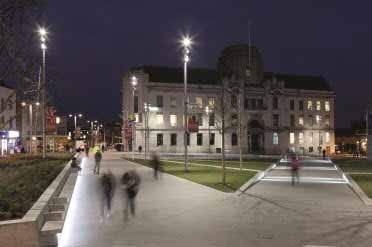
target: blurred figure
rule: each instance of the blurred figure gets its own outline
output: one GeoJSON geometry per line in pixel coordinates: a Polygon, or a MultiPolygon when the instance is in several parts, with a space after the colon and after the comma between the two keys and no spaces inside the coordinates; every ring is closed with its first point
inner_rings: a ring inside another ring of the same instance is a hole
{"type": "Polygon", "coordinates": [[[101,178],[102,191],[103,201],[101,214],[102,218],[104,217],[105,209],[106,207],[106,217],[109,218],[111,213],[112,198],[113,198],[115,190],[115,184],[116,186],[115,179],[115,178],[110,170],[109,172],[105,172],[101,178]]]}
{"type": "Polygon", "coordinates": [[[86,157],[90,156],[89,155],[89,146],[87,145],[85,149],[86,157]]]}
{"type": "Polygon", "coordinates": [[[100,169],[100,165],[102,158],[102,154],[99,149],[98,151],[97,149],[97,153],[96,151],[94,158],[95,156],[95,161],[94,174],[99,174],[100,169]]]}
{"type": "Polygon", "coordinates": [[[105,153],[105,145],[103,143],[101,147],[103,153],[104,151],[105,153]]]}
{"type": "Polygon", "coordinates": [[[126,203],[124,211],[124,220],[128,220],[129,209],[132,216],[133,218],[135,215],[135,199],[139,190],[139,185],[140,187],[141,180],[137,172],[133,169],[128,171],[124,173],[121,179],[121,181],[124,187],[125,191],[126,199],[126,203]]]}
{"type": "Polygon", "coordinates": [[[292,156],[291,166],[292,180],[292,186],[296,185],[295,184],[295,181],[296,179],[298,184],[299,182],[299,162],[297,158],[295,157],[297,156],[292,156]]]}
{"type": "Polygon", "coordinates": [[[158,156],[154,151],[152,154],[152,161],[151,161],[154,172],[154,179],[158,180],[159,176],[159,172],[161,171],[161,163],[158,156]]]}
{"type": "Polygon", "coordinates": [[[71,168],[76,168],[78,171],[79,173],[81,170],[81,168],[78,163],[76,157],[73,157],[71,161],[71,168]]]}
{"type": "Polygon", "coordinates": [[[326,158],[326,150],[324,148],[322,152],[323,158],[324,161],[326,158]]]}
{"type": "Polygon", "coordinates": [[[141,144],[138,148],[139,153],[141,154],[142,150],[142,148],[141,144]]]}

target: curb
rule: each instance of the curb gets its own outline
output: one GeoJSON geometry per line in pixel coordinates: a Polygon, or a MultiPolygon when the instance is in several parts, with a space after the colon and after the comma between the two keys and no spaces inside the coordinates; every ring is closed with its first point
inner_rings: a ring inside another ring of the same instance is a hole
{"type": "Polygon", "coordinates": [[[365,193],[360,187],[352,178],[349,174],[345,174],[345,175],[349,181],[349,186],[354,193],[359,197],[364,204],[368,206],[372,206],[372,199],[368,197],[365,193]]]}
{"type": "Polygon", "coordinates": [[[264,177],[274,168],[276,167],[276,163],[273,163],[272,165],[265,170],[257,173],[256,175],[249,180],[242,186],[236,191],[233,193],[238,196],[239,196],[244,193],[251,187],[257,183],[264,177]]]}

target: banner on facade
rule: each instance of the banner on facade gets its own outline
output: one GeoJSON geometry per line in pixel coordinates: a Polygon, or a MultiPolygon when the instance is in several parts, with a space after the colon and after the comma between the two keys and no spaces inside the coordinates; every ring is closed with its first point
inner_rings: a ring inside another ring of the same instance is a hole
{"type": "Polygon", "coordinates": [[[198,132],[198,129],[199,125],[197,121],[196,122],[196,118],[197,117],[193,116],[189,118],[188,121],[188,131],[191,132],[198,132]]]}

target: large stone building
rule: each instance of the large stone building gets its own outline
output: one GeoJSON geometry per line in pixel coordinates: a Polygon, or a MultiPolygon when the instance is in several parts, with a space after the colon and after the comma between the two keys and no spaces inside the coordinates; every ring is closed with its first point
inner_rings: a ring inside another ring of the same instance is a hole
{"type": "MultiPolygon", "coordinates": [[[[225,129],[225,148],[228,153],[239,153],[239,136],[241,136],[241,147],[244,153],[255,153],[278,154],[286,152],[290,149],[300,153],[318,155],[325,149],[328,153],[334,153],[334,93],[325,79],[317,76],[288,75],[264,72],[263,60],[258,49],[244,45],[236,45],[227,47],[223,50],[218,62],[217,70],[194,68],[188,69],[188,84],[187,88],[189,101],[188,114],[190,131],[188,135],[189,152],[220,152],[222,145],[222,121],[224,115],[225,129]]],[[[184,149],[184,96],[183,69],[153,66],[145,66],[129,70],[123,77],[123,139],[125,151],[131,150],[133,141],[137,151],[140,145],[144,150],[146,142],[150,151],[165,152],[177,152],[182,153],[184,149]],[[135,129],[133,133],[130,123],[132,118],[136,118],[135,129]],[[132,77],[135,76],[137,84],[133,94],[132,77]]]]}

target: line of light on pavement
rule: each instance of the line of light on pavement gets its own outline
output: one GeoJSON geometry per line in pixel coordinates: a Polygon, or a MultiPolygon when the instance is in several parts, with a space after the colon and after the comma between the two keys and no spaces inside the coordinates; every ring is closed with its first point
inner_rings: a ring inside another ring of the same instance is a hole
{"type": "MultiPolygon", "coordinates": [[[[323,170],[328,171],[326,170],[332,171],[337,170],[337,168],[323,167],[312,167],[314,166],[310,167],[311,166],[307,167],[302,167],[299,169],[304,170],[323,170]]],[[[288,166],[279,166],[275,168],[272,169],[281,170],[291,170],[292,168],[288,166]]]]}
{"type": "MultiPolygon", "coordinates": [[[[316,180],[333,180],[337,181],[340,180],[344,181],[344,179],[342,178],[326,177],[315,177],[307,176],[302,178],[305,178],[303,179],[316,180]]],[[[290,176],[268,176],[264,178],[277,179],[282,179],[293,178],[290,176]]]]}
{"type": "MultiPolygon", "coordinates": [[[[311,183],[328,184],[347,184],[347,182],[342,180],[337,181],[329,180],[310,180],[302,178],[302,179],[299,180],[303,183],[311,183]]],[[[260,180],[262,181],[279,182],[288,182],[292,181],[292,178],[284,179],[266,178],[264,178],[260,180]]]]}
{"type": "Polygon", "coordinates": [[[81,173],[80,175],[77,176],[77,180],[71,197],[70,202],[65,220],[62,233],[57,235],[58,239],[58,246],[65,246],[69,245],[70,238],[74,233],[76,236],[76,230],[75,232],[73,226],[74,222],[74,218],[76,222],[78,211],[78,202],[79,204],[77,197],[80,193],[81,188],[82,190],[81,179],[81,175],[82,173],[83,175],[84,170],[88,170],[88,164],[89,159],[84,157],[83,159],[82,157],[81,168],[81,173]]]}

